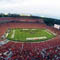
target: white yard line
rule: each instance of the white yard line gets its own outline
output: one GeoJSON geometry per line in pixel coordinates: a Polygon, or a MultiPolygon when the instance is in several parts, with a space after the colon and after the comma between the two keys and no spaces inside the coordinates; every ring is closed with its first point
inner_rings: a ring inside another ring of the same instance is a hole
{"type": "Polygon", "coordinates": [[[6,33],[6,37],[7,37],[9,33],[6,33]]]}
{"type": "Polygon", "coordinates": [[[47,29],[48,32],[51,33],[56,36],[56,33],[53,32],[47,29]]]}
{"type": "Polygon", "coordinates": [[[30,29],[33,30],[38,30],[36,29],[30,29]]]}
{"type": "Polygon", "coordinates": [[[14,29],[11,37],[12,39],[13,37],[14,39],[15,31],[14,29]]]}
{"type": "Polygon", "coordinates": [[[46,39],[48,38],[44,36],[42,37],[36,37],[30,38],[26,38],[26,40],[37,40],[42,39],[46,39]]]}
{"type": "Polygon", "coordinates": [[[48,33],[49,35],[53,35],[48,31],[45,32],[48,33]]]}
{"type": "MultiPolygon", "coordinates": [[[[25,30],[30,30],[28,29],[22,29],[25,30]]],[[[36,29],[30,29],[33,30],[38,30],[36,29]]]]}
{"type": "Polygon", "coordinates": [[[28,29],[22,29],[25,30],[30,30],[28,29]]]}

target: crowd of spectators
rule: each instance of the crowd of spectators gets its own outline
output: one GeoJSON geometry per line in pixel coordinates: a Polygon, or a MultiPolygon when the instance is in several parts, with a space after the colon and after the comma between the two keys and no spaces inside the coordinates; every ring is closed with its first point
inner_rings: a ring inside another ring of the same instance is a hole
{"type": "Polygon", "coordinates": [[[17,44],[13,42],[9,42],[9,43],[2,46],[0,46],[0,60],[60,60],[60,46],[53,47],[45,48],[44,47],[41,51],[39,48],[27,48],[29,47],[25,48],[24,49],[24,45],[22,48],[22,44],[17,43],[19,44],[17,44]]]}

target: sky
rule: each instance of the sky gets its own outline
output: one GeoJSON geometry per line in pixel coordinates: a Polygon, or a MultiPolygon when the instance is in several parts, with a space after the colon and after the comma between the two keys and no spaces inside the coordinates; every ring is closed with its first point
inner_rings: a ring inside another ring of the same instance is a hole
{"type": "Polygon", "coordinates": [[[0,13],[11,13],[24,14],[30,14],[38,16],[47,17],[55,18],[60,19],[60,0],[0,0],[0,13]]]}

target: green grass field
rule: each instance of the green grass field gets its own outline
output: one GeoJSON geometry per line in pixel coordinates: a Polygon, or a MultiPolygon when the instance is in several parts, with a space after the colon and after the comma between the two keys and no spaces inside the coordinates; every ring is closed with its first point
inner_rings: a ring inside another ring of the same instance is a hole
{"type": "Polygon", "coordinates": [[[47,29],[10,29],[8,33],[8,36],[6,38],[9,40],[14,41],[27,42],[38,42],[48,40],[54,37],[54,35],[46,30],[47,29]],[[30,41],[30,39],[31,39],[31,40],[30,41]]]}

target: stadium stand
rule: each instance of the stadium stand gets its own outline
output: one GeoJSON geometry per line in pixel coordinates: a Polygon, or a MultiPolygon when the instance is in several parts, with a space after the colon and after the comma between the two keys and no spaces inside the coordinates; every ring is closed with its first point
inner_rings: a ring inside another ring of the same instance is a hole
{"type": "MultiPolygon", "coordinates": [[[[6,29],[13,28],[44,28],[48,29],[53,32],[57,34],[57,36],[47,41],[40,42],[36,43],[26,43],[18,42],[10,41],[5,44],[1,45],[0,48],[0,60],[60,60],[60,30],[56,29],[53,27],[47,26],[41,19],[40,23],[30,23],[28,22],[29,23],[25,22],[26,23],[22,22],[16,22],[17,21],[21,21],[22,20],[27,21],[31,21],[34,19],[30,20],[32,19],[26,19],[20,18],[22,19],[18,18],[0,18],[0,20],[2,23],[0,23],[0,41],[4,41],[6,39],[2,39],[1,36],[8,30],[6,29]],[[9,20],[9,22],[4,21],[6,22],[3,23],[3,22],[4,20],[9,20]],[[12,22],[13,20],[14,22],[12,22]]],[[[35,22],[39,19],[35,19],[37,20],[34,20],[34,22],[35,22]]]]}

